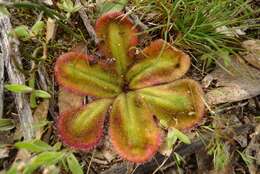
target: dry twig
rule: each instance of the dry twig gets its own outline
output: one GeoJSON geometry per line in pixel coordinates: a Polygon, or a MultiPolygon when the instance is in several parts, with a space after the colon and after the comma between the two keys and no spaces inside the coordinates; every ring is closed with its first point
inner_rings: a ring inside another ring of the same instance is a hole
{"type": "MultiPolygon", "coordinates": [[[[85,26],[87,30],[89,35],[91,38],[95,43],[97,45],[99,41],[98,40],[94,29],[91,24],[89,19],[84,9],[85,8],[81,8],[79,11],[80,16],[82,19],[85,26]]],[[[80,0],[76,0],[76,4],[80,4],[81,6],[81,4],[80,0]]]]}
{"type": "MultiPolygon", "coordinates": [[[[2,52],[2,57],[4,61],[5,67],[6,68],[10,83],[19,84],[25,84],[25,79],[24,75],[15,67],[21,65],[20,55],[18,47],[19,42],[15,39],[10,37],[9,34],[12,28],[9,17],[7,16],[1,16],[0,19],[0,32],[1,30],[0,44],[2,52]]],[[[34,135],[34,133],[32,125],[33,120],[32,118],[32,114],[28,101],[25,96],[24,94],[15,94],[15,101],[17,110],[19,117],[20,122],[23,135],[25,139],[32,139],[34,135]]]]}

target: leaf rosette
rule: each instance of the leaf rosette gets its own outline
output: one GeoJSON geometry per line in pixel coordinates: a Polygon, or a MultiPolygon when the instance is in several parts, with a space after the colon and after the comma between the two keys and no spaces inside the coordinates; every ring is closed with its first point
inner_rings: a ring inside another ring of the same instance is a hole
{"type": "Polygon", "coordinates": [[[190,59],[188,55],[161,39],[154,41],[139,54],[137,60],[128,52],[138,44],[137,30],[129,18],[119,12],[112,12],[104,15],[99,18],[96,23],[96,33],[100,40],[99,47],[105,58],[115,60],[113,63],[105,64],[106,60],[99,60],[94,62],[91,56],[76,52],[65,53],[58,58],[55,67],[55,73],[58,84],[73,93],[95,97],[93,101],[79,108],[60,114],[57,123],[58,132],[64,144],[76,149],[87,151],[94,147],[101,140],[103,133],[103,128],[106,115],[109,115],[109,135],[113,146],[120,156],[127,160],[138,163],[144,162],[150,159],[156,153],[160,146],[164,135],[163,131],[158,122],[163,123],[163,126],[167,128],[187,129],[192,127],[199,123],[204,113],[203,92],[199,84],[195,81],[191,79],[180,79],[188,70],[190,66],[190,59]]]}

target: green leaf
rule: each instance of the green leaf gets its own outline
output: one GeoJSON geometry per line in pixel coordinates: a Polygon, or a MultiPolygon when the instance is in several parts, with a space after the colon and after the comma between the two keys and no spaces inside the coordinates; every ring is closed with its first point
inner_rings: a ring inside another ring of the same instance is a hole
{"type": "Polygon", "coordinates": [[[80,5],[75,5],[74,6],[73,1],[69,0],[61,0],[61,3],[57,3],[58,7],[68,13],[74,13],[78,11],[82,6],[80,5]]]}
{"type": "Polygon", "coordinates": [[[167,149],[171,149],[173,145],[174,145],[178,138],[181,142],[182,142],[186,144],[190,144],[191,143],[188,137],[180,131],[177,129],[173,128],[169,128],[167,135],[166,140],[167,149]]]}
{"type": "Polygon", "coordinates": [[[159,120],[160,125],[164,128],[167,128],[168,126],[168,122],[166,120],[162,119],[159,120]]]}
{"type": "Polygon", "coordinates": [[[235,150],[238,152],[242,159],[245,163],[247,166],[252,164],[254,162],[252,161],[256,159],[252,156],[249,156],[251,155],[244,153],[246,152],[240,152],[239,150],[235,150]]]}
{"type": "Polygon", "coordinates": [[[69,171],[68,165],[66,161],[67,161],[64,157],[61,162],[64,169],[67,174],[69,171]]]}
{"type": "Polygon", "coordinates": [[[25,85],[19,84],[7,84],[9,85],[5,85],[5,88],[10,91],[12,92],[19,93],[26,93],[34,91],[32,90],[34,89],[25,85]]]}
{"type": "Polygon", "coordinates": [[[5,15],[9,16],[10,14],[6,7],[2,5],[0,5],[0,16],[5,15]]]}
{"type": "Polygon", "coordinates": [[[71,11],[71,13],[74,13],[80,10],[82,7],[82,6],[78,4],[76,5],[75,5],[71,11]]]}
{"type": "Polygon", "coordinates": [[[127,73],[126,77],[128,82],[130,83],[129,86],[132,89],[137,89],[165,83],[171,82],[183,76],[188,70],[190,66],[190,60],[189,56],[180,50],[173,47],[168,43],[160,39],[152,42],[149,46],[144,49],[142,53],[144,58],[142,59],[131,67],[127,73]]]}
{"type": "Polygon", "coordinates": [[[74,109],[69,112],[65,112],[60,115],[58,119],[57,126],[59,135],[63,142],[63,143],[75,148],[86,151],[92,148],[98,143],[101,138],[103,134],[103,127],[106,114],[108,109],[112,102],[112,100],[108,99],[98,99],[86,105],[76,109],[74,109]]]}
{"type": "Polygon", "coordinates": [[[11,167],[7,170],[6,174],[18,174],[19,173],[17,168],[18,166],[17,162],[14,162],[11,167]]]}
{"type": "Polygon", "coordinates": [[[72,173],[73,174],[84,174],[82,169],[77,159],[74,155],[75,154],[71,153],[67,156],[67,161],[69,168],[72,173]]]}
{"type": "Polygon", "coordinates": [[[37,140],[29,140],[15,143],[15,147],[21,149],[25,149],[31,152],[37,153],[47,151],[52,151],[53,149],[53,147],[44,142],[40,140],[36,139],[37,140]]]}
{"type": "Polygon", "coordinates": [[[30,97],[30,104],[31,108],[36,108],[37,107],[36,96],[34,91],[32,91],[30,97]]]}
{"type": "Polygon", "coordinates": [[[213,159],[214,167],[215,169],[220,170],[224,168],[230,161],[230,153],[229,153],[227,145],[222,142],[218,141],[216,141],[212,149],[209,151],[207,152],[211,155],[213,155],[213,159]]]}
{"type": "Polygon", "coordinates": [[[30,32],[28,28],[28,26],[22,25],[18,26],[14,29],[14,31],[15,35],[20,39],[24,41],[26,41],[30,39],[30,32]]]}
{"type": "Polygon", "coordinates": [[[99,4],[98,5],[99,10],[100,14],[103,14],[109,12],[122,11],[128,2],[128,0],[120,0],[108,1],[106,0],[104,1],[99,4]]]}
{"type": "Polygon", "coordinates": [[[163,126],[169,128],[169,127],[179,129],[186,129],[192,127],[200,121],[204,114],[204,109],[205,109],[203,97],[203,92],[200,86],[196,81],[189,79],[182,79],[163,85],[159,85],[157,86],[144,88],[137,91],[141,97],[145,100],[149,108],[158,119],[162,120],[163,126]]]}
{"type": "Polygon", "coordinates": [[[67,12],[70,12],[73,7],[73,2],[70,0],[61,0],[61,3],[58,2],[57,4],[59,6],[57,7],[67,12]]]}
{"type": "Polygon", "coordinates": [[[170,131],[171,136],[175,136],[177,138],[182,142],[186,144],[190,144],[191,142],[189,138],[187,137],[189,136],[187,136],[177,129],[173,128],[172,128],[168,131],[170,131]]]}
{"type": "Polygon", "coordinates": [[[130,48],[134,47],[137,45],[138,39],[136,34],[137,30],[134,25],[123,13],[119,12],[112,12],[106,14],[102,16],[97,20],[95,30],[96,28],[97,37],[102,41],[99,46],[101,50],[102,53],[108,58],[113,58],[115,59],[116,69],[119,75],[124,75],[128,67],[133,61],[133,60],[129,54],[128,55],[130,48]]]}
{"type": "Polygon", "coordinates": [[[38,155],[32,158],[28,165],[27,163],[25,170],[24,168],[24,174],[30,174],[34,171],[39,167],[48,166],[53,165],[57,163],[61,160],[62,160],[65,155],[63,152],[43,152],[38,155]]]}
{"type": "Polygon", "coordinates": [[[45,28],[45,23],[42,21],[38,21],[32,26],[31,31],[34,36],[41,35],[43,34],[44,26],[45,28]]]}
{"type": "MultiPolygon", "coordinates": [[[[32,91],[30,97],[30,104],[31,108],[36,108],[37,106],[36,97],[34,91],[32,91]]],[[[29,88],[30,86],[33,90],[35,87],[35,74],[34,72],[31,76],[31,77],[28,84],[29,84],[29,88]]]]}
{"type": "Polygon", "coordinates": [[[56,63],[55,68],[55,74],[58,81],[60,85],[69,90],[73,92],[77,93],[81,95],[89,95],[99,97],[113,97],[117,95],[121,92],[121,86],[122,82],[120,77],[114,72],[109,70],[104,69],[101,65],[97,64],[90,64],[91,57],[87,55],[80,53],[74,52],[70,52],[64,54],[59,57],[56,63]]]}
{"type": "Polygon", "coordinates": [[[181,163],[181,162],[185,162],[184,161],[183,157],[178,154],[179,153],[174,152],[173,157],[178,167],[181,163]]]}
{"type": "Polygon", "coordinates": [[[51,96],[48,92],[41,90],[34,90],[34,94],[36,97],[45,98],[46,99],[47,98],[51,98],[51,96]]]}
{"type": "Polygon", "coordinates": [[[60,142],[56,142],[58,143],[55,143],[53,147],[55,151],[57,151],[61,149],[62,145],[62,143],[60,142]]]}
{"type": "Polygon", "coordinates": [[[0,131],[6,131],[14,128],[15,126],[13,120],[9,119],[0,119],[0,131]]]}
{"type": "Polygon", "coordinates": [[[145,104],[140,97],[133,92],[128,93],[119,95],[115,100],[113,104],[112,109],[110,116],[110,122],[109,133],[111,140],[112,144],[118,153],[124,158],[132,162],[141,163],[150,159],[154,154],[158,150],[161,143],[161,132],[159,128],[154,122],[152,113],[148,109],[145,104]]]}
{"type": "Polygon", "coordinates": [[[175,143],[177,141],[177,137],[175,133],[174,132],[174,131],[169,130],[167,134],[166,140],[167,146],[168,148],[172,148],[172,147],[175,143]]]}

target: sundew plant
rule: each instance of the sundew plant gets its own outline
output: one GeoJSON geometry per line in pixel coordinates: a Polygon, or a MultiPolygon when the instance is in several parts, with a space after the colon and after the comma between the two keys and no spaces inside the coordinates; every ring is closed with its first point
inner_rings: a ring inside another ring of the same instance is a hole
{"type": "Polygon", "coordinates": [[[188,55],[161,39],[152,42],[138,54],[133,54],[133,50],[138,45],[137,30],[132,22],[127,16],[120,12],[110,12],[102,16],[97,20],[95,28],[100,44],[98,45],[99,51],[103,56],[102,60],[79,52],[69,52],[62,55],[58,58],[55,67],[56,78],[59,85],[73,93],[85,96],[91,96],[94,100],[87,104],[79,108],[72,108],[69,112],[61,113],[58,118],[57,125],[58,133],[64,144],[72,148],[84,151],[88,151],[97,145],[104,134],[103,131],[106,116],[108,116],[108,133],[112,144],[116,152],[123,158],[130,161],[138,163],[142,163],[150,159],[156,153],[160,146],[164,137],[164,133],[166,128],[187,129],[193,127],[200,121],[204,113],[203,92],[199,84],[195,81],[191,79],[185,78],[180,79],[189,70],[190,64],[190,59],[188,55]]]}

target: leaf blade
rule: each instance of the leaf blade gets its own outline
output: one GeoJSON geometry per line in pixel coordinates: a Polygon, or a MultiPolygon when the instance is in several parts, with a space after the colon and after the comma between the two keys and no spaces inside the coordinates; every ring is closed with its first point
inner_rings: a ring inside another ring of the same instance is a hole
{"type": "Polygon", "coordinates": [[[0,131],[7,131],[13,129],[15,126],[13,120],[9,119],[0,119],[0,131]]]}
{"type": "Polygon", "coordinates": [[[65,154],[62,152],[43,152],[38,155],[32,158],[29,164],[27,164],[23,172],[25,174],[30,174],[38,168],[42,166],[48,166],[53,165],[57,163],[63,158],[65,154]]]}
{"type": "Polygon", "coordinates": [[[77,159],[74,155],[75,154],[71,153],[67,156],[66,160],[67,158],[67,161],[69,168],[72,173],[73,174],[84,174],[82,169],[77,159]]]}
{"type": "Polygon", "coordinates": [[[146,102],[150,109],[158,119],[162,121],[167,127],[172,127],[180,130],[189,128],[197,124],[202,118],[204,114],[204,109],[205,109],[203,96],[204,96],[203,92],[200,86],[196,81],[189,79],[182,79],[168,84],[145,88],[138,90],[139,95],[144,98],[145,102],[146,102]]]}
{"type": "Polygon", "coordinates": [[[38,97],[46,99],[51,98],[51,96],[48,92],[41,90],[34,90],[34,94],[37,98],[38,97]]]}
{"type": "Polygon", "coordinates": [[[158,149],[161,143],[161,131],[156,125],[150,112],[146,107],[140,98],[135,94],[131,92],[127,94],[122,94],[116,98],[113,104],[112,109],[110,116],[110,122],[109,133],[111,140],[112,144],[121,157],[133,162],[140,163],[144,162],[150,159],[155,153],[158,149]]]}
{"type": "Polygon", "coordinates": [[[33,88],[27,86],[22,84],[7,84],[6,86],[5,84],[5,88],[10,91],[12,92],[19,93],[25,93],[32,92],[33,90],[33,88]]]}
{"type": "Polygon", "coordinates": [[[173,128],[172,128],[168,131],[171,131],[174,135],[174,136],[180,140],[182,142],[186,144],[191,144],[191,142],[188,136],[183,133],[177,129],[173,128]]]}
{"type": "Polygon", "coordinates": [[[15,31],[13,31],[16,36],[20,39],[24,41],[26,41],[30,39],[30,32],[28,28],[28,26],[22,25],[18,26],[13,30],[15,31]]]}
{"type": "Polygon", "coordinates": [[[138,41],[137,34],[136,36],[137,31],[134,26],[132,22],[125,16],[120,12],[110,12],[102,16],[97,20],[95,29],[97,34],[97,37],[102,41],[99,46],[101,50],[107,58],[115,58],[117,72],[121,75],[125,73],[128,66],[132,63],[133,59],[128,55],[128,52],[130,48],[136,46],[138,41]]]}
{"type": "Polygon", "coordinates": [[[103,134],[103,126],[106,113],[112,101],[109,99],[99,99],[88,104],[84,106],[64,113],[61,113],[58,119],[57,123],[58,133],[64,144],[74,148],[86,151],[89,150],[97,144],[101,138],[103,134]]]}
{"type": "Polygon", "coordinates": [[[41,35],[43,35],[43,31],[45,27],[45,23],[42,21],[38,21],[32,26],[31,31],[34,36],[41,35]]]}
{"type": "Polygon", "coordinates": [[[117,74],[111,71],[104,70],[101,66],[97,64],[91,65],[90,64],[91,57],[87,55],[81,53],[73,52],[69,52],[60,56],[57,61],[55,65],[55,73],[57,80],[61,86],[70,91],[82,95],[89,95],[97,97],[113,97],[117,95],[117,94],[121,92],[121,79],[117,77],[117,74]]]}
{"type": "Polygon", "coordinates": [[[130,89],[137,89],[141,88],[160,84],[173,81],[179,78],[185,74],[188,70],[190,65],[190,57],[180,50],[173,47],[168,43],[160,39],[152,42],[149,46],[144,49],[142,55],[144,58],[140,61],[131,67],[126,76],[127,80],[130,84],[130,89]]]}
{"type": "Polygon", "coordinates": [[[29,140],[15,143],[15,147],[21,149],[25,149],[31,152],[37,153],[41,152],[54,150],[53,147],[44,142],[40,140],[36,139],[37,140],[29,140]]]}
{"type": "Polygon", "coordinates": [[[127,3],[128,3],[128,0],[118,0],[114,1],[104,1],[99,4],[98,5],[99,10],[101,14],[103,14],[109,12],[122,11],[127,3]]]}

